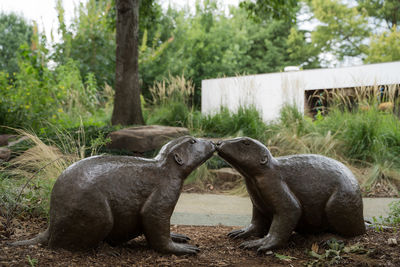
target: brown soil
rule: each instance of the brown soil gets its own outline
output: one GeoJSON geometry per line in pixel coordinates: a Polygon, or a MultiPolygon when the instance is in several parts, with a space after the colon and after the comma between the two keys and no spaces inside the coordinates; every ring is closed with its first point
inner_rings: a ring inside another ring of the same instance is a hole
{"type": "MultiPolygon", "coordinates": [[[[313,235],[302,236],[304,235],[293,234],[286,248],[275,250],[268,255],[258,255],[254,250],[243,250],[238,247],[241,241],[231,240],[225,234],[235,227],[218,226],[214,227],[202,226],[171,226],[172,231],[185,234],[192,238],[191,243],[200,247],[201,251],[197,256],[186,256],[164,255],[158,253],[149,248],[143,237],[138,238],[122,246],[112,247],[106,244],[102,244],[94,250],[86,252],[71,252],[63,250],[52,250],[38,245],[15,247],[10,247],[7,242],[35,236],[39,232],[45,230],[47,224],[45,219],[32,218],[25,220],[13,220],[11,228],[13,232],[10,237],[6,237],[5,229],[0,227],[0,266],[245,266],[307,266],[327,266],[329,259],[320,259],[317,265],[316,258],[309,255],[311,249],[321,255],[325,255],[328,249],[326,241],[333,238],[343,240],[345,247],[352,252],[340,252],[334,265],[339,266],[400,266],[400,245],[388,245],[388,238],[395,238],[400,244],[400,231],[387,230],[379,232],[371,229],[364,235],[356,238],[346,239],[331,234],[313,235]]],[[[4,222],[4,218],[0,218],[0,222],[4,222]]]]}

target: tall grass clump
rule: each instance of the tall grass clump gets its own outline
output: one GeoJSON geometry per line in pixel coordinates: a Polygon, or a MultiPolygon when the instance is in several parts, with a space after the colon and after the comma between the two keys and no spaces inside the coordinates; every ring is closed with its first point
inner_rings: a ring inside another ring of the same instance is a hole
{"type": "Polygon", "coordinates": [[[192,98],[193,97],[195,88],[192,80],[188,80],[183,76],[169,76],[169,78],[158,82],[155,82],[153,86],[149,89],[152,97],[152,104],[156,106],[157,105],[167,105],[172,102],[182,102],[188,105],[191,104],[192,98]]]}
{"type": "Polygon", "coordinates": [[[267,132],[267,139],[265,143],[276,157],[284,155],[309,153],[326,155],[338,159],[342,159],[342,156],[340,152],[341,143],[337,140],[332,132],[321,133],[316,130],[316,126],[312,119],[304,116],[295,106],[284,106],[281,111],[279,120],[276,122],[269,125],[267,132]]]}
{"type": "Polygon", "coordinates": [[[150,107],[151,111],[147,113],[146,124],[157,124],[184,127],[188,127],[189,123],[190,113],[193,112],[193,108],[191,107],[195,89],[192,81],[188,79],[187,81],[183,75],[175,77],[171,76],[168,79],[154,83],[153,87],[149,88],[152,98],[149,102],[153,105],[150,107]]]}
{"type": "MultiPolygon", "coordinates": [[[[85,135],[83,129],[76,140],[72,135],[60,130],[54,130],[58,135],[58,143],[51,140],[41,140],[36,133],[18,129],[14,131],[19,135],[26,138],[30,148],[20,153],[9,162],[0,166],[0,186],[1,190],[0,203],[0,210],[3,216],[9,220],[18,213],[25,211],[39,215],[47,215],[49,204],[51,190],[56,179],[69,165],[85,157],[85,135]]],[[[92,154],[96,154],[97,149],[100,144],[98,141],[91,148],[92,154]]]]}
{"type": "Polygon", "coordinates": [[[203,116],[196,127],[206,135],[212,137],[239,136],[248,136],[257,139],[261,140],[265,140],[265,133],[267,129],[266,125],[263,121],[259,112],[255,107],[244,107],[240,106],[236,112],[232,112],[225,108],[221,108],[220,112],[216,114],[203,116]]]}
{"type": "Polygon", "coordinates": [[[362,168],[368,168],[369,172],[363,184],[368,190],[379,184],[389,187],[395,192],[397,192],[395,185],[400,179],[400,123],[399,119],[395,114],[396,107],[398,107],[397,92],[398,88],[394,86],[389,86],[384,91],[382,87],[374,86],[368,87],[355,88],[351,94],[342,90],[336,90],[328,94],[328,102],[331,106],[327,114],[323,119],[316,122],[317,127],[317,131],[323,134],[329,132],[333,133],[343,146],[342,150],[345,157],[353,164],[362,168]]]}

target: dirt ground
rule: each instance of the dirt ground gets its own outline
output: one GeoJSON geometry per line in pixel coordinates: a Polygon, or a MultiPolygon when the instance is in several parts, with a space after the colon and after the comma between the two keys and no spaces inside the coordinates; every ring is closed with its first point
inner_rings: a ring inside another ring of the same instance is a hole
{"type": "MultiPolygon", "coordinates": [[[[188,235],[192,239],[190,243],[198,246],[201,250],[197,256],[180,256],[159,254],[148,247],[146,241],[142,236],[122,246],[112,247],[104,243],[94,250],[86,252],[71,252],[63,250],[52,250],[38,245],[15,247],[10,247],[6,242],[33,237],[46,228],[47,224],[46,220],[42,218],[31,218],[20,220],[14,219],[12,223],[13,234],[7,238],[4,226],[0,227],[0,266],[245,266],[326,266],[330,263],[336,266],[400,266],[400,245],[387,244],[389,239],[396,239],[400,244],[400,232],[391,230],[377,231],[370,229],[365,235],[349,239],[345,239],[331,234],[313,235],[303,235],[293,234],[286,248],[274,250],[267,255],[258,255],[254,250],[243,250],[238,247],[241,241],[231,240],[225,235],[235,227],[218,226],[214,227],[202,226],[171,226],[172,231],[188,235]]],[[[0,222],[4,222],[4,218],[0,218],[0,222]]]]}

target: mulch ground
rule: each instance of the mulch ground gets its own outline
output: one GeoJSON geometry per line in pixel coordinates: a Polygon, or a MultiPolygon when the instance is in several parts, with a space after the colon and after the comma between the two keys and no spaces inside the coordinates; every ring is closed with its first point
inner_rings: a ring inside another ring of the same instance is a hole
{"type": "MultiPolygon", "coordinates": [[[[201,250],[197,256],[180,256],[159,254],[148,247],[146,241],[143,237],[137,238],[122,246],[112,247],[104,243],[97,248],[86,252],[73,252],[62,250],[52,250],[38,245],[14,247],[7,246],[7,242],[29,238],[46,229],[47,223],[45,219],[35,218],[27,219],[14,219],[11,226],[12,233],[8,238],[3,224],[0,224],[0,266],[246,266],[327,266],[330,261],[337,266],[400,266],[400,245],[387,244],[389,239],[396,239],[400,244],[400,232],[393,230],[377,231],[370,229],[365,235],[349,239],[345,239],[331,234],[313,235],[303,235],[293,234],[286,248],[275,250],[268,255],[258,255],[256,251],[239,249],[239,245],[242,241],[231,240],[225,235],[235,227],[217,226],[213,227],[203,226],[171,226],[172,231],[188,235],[192,239],[190,243],[198,246],[201,250]],[[340,240],[337,244],[343,243],[342,248],[329,249],[328,243],[333,238],[340,240]],[[315,252],[314,257],[309,255],[311,250],[315,252]]],[[[0,218],[0,223],[4,222],[4,218],[0,218]]]]}

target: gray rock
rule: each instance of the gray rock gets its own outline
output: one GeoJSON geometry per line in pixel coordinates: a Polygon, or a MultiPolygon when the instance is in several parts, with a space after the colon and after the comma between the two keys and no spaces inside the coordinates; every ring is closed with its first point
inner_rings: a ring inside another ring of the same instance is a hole
{"type": "Polygon", "coordinates": [[[9,142],[9,139],[13,137],[14,137],[14,135],[4,134],[2,135],[0,135],[0,146],[7,146],[9,142]]]}
{"type": "Polygon", "coordinates": [[[214,174],[219,181],[224,182],[234,182],[243,179],[242,175],[237,171],[231,168],[220,168],[222,169],[211,170],[210,172],[214,174]]]}
{"type": "Polygon", "coordinates": [[[8,161],[11,155],[11,150],[7,148],[3,147],[1,148],[0,149],[0,162],[3,161],[8,161]]]}
{"type": "Polygon", "coordinates": [[[172,139],[189,134],[188,128],[152,125],[150,126],[145,126],[133,127],[122,129],[111,133],[107,136],[111,138],[111,142],[107,146],[108,149],[125,150],[138,153],[141,153],[161,148],[165,143],[172,139]]]}
{"type": "Polygon", "coordinates": [[[18,139],[14,141],[12,141],[8,143],[8,147],[11,147],[23,142],[30,139],[28,136],[23,136],[18,139]]]}

